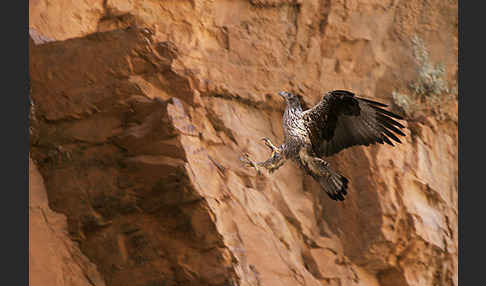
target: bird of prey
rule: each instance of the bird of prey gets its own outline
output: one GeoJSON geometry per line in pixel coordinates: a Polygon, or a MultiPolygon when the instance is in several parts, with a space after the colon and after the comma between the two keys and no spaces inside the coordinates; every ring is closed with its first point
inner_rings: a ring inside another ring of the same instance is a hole
{"type": "Polygon", "coordinates": [[[387,105],[382,103],[356,96],[352,92],[344,90],[334,90],[326,93],[318,104],[307,110],[303,110],[298,96],[288,92],[282,92],[278,94],[286,100],[286,106],[283,119],[284,143],[277,147],[267,138],[262,139],[272,151],[271,157],[264,162],[256,162],[250,159],[249,154],[244,154],[241,160],[248,165],[252,166],[260,173],[259,168],[263,167],[272,173],[284,164],[287,159],[295,161],[309,175],[318,182],[331,199],[343,201],[348,189],[348,179],[331,168],[330,164],[323,159],[351,146],[359,145],[382,144],[386,143],[393,146],[392,140],[401,143],[397,135],[406,136],[400,129],[405,127],[394,119],[404,119],[400,116],[384,109],[387,105]]]}

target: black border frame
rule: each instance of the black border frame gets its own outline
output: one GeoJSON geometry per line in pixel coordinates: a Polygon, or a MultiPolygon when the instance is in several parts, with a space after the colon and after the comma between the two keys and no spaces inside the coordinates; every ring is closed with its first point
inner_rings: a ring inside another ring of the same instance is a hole
{"type": "Polygon", "coordinates": [[[465,1],[459,1],[458,60],[459,67],[458,80],[459,93],[458,102],[458,132],[458,220],[458,278],[459,285],[484,285],[484,278],[480,276],[484,267],[484,247],[485,239],[481,232],[484,225],[484,201],[480,197],[484,196],[484,187],[479,180],[485,176],[484,157],[484,145],[482,137],[485,130],[483,126],[485,120],[481,117],[486,115],[484,109],[484,100],[486,95],[483,95],[484,85],[484,60],[483,62],[485,48],[483,43],[484,33],[484,22],[480,21],[484,18],[484,11],[478,4],[475,10],[471,4],[480,2],[467,1],[469,9],[464,6],[465,1]],[[467,22],[470,30],[479,28],[479,32],[470,34],[476,37],[473,43],[469,45],[466,54],[464,36],[467,22]],[[468,167],[464,164],[468,161],[468,167]]]}
{"type": "Polygon", "coordinates": [[[3,166],[2,177],[5,181],[2,184],[3,205],[0,215],[4,222],[2,240],[4,263],[2,274],[2,284],[9,285],[29,285],[28,259],[29,251],[29,199],[28,195],[29,185],[29,134],[28,129],[29,123],[28,119],[29,101],[29,81],[28,77],[29,65],[28,56],[29,48],[28,44],[29,38],[28,29],[29,1],[13,1],[3,8],[5,12],[1,25],[3,27],[2,52],[3,57],[2,68],[3,99],[2,106],[4,110],[1,114],[1,120],[3,129],[2,144],[3,166]]]}

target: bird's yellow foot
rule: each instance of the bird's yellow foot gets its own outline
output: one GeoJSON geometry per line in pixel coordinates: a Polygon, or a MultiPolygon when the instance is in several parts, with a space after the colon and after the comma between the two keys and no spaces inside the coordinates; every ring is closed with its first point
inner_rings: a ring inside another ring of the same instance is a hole
{"type": "Polygon", "coordinates": [[[260,140],[263,140],[266,146],[270,149],[271,149],[272,153],[272,157],[280,155],[280,149],[274,145],[273,144],[269,138],[265,137],[260,140]]]}
{"type": "Polygon", "coordinates": [[[257,171],[258,175],[260,175],[262,174],[258,165],[257,164],[257,163],[250,159],[249,155],[246,153],[245,153],[240,157],[240,161],[241,161],[245,164],[252,167],[257,171]]]}

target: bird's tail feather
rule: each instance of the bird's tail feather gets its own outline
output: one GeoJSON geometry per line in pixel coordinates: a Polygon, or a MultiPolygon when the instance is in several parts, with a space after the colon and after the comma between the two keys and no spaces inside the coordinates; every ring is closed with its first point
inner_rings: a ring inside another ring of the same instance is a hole
{"type": "Polygon", "coordinates": [[[324,190],[329,196],[331,199],[336,200],[343,201],[344,197],[347,193],[348,183],[349,182],[347,178],[343,176],[329,168],[328,170],[328,176],[320,176],[318,181],[324,190]]]}

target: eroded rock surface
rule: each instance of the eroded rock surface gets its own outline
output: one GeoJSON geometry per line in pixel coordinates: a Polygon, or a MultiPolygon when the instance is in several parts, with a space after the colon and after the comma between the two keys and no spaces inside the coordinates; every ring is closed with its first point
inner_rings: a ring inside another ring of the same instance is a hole
{"type": "MultiPolygon", "coordinates": [[[[410,38],[417,33],[429,44],[431,59],[445,63],[448,80],[454,81],[457,71],[457,2],[453,1],[146,1],[85,1],[72,5],[65,1],[31,1],[30,26],[37,34],[31,46],[31,155],[44,179],[50,208],[67,216],[68,236],[79,244],[80,251],[95,265],[103,280],[90,281],[94,285],[335,285],[457,285],[457,98],[445,94],[442,109],[448,116],[439,117],[428,107],[408,118],[406,139],[394,149],[388,146],[353,147],[330,158],[331,164],[350,179],[350,192],[343,204],[332,201],[291,162],[273,174],[260,176],[240,163],[239,156],[244,151],[261,160],[270,154],[259,138],[266,136],[276,143],[282,140],[281,116],[284,106],[275,92],[287,89],[301,94],[307,105],[314,104],[328,89],[349,89],[391,104],[391,91],[407,91],[408,83],[418,75],[410,46],[410,38]],[[61,6],[81,17],[64,19],[54,16],[61,6]]],[[[42,255],[31,252],[31,261],[41,259],[42,255]]]]}
{"type": "Polygon", "coordinates": [[[66,217],[61,214],[53,212],[48,206],[48,202],[47,195],[43,180],[37,168],[33,162],[29,159],[29,172],[30,176],[29,181],[29,285],[75,286],[88,285],[105,285],[104,280],[97,270],[95,265],[90,262],[68,235],[66,217]]]}

